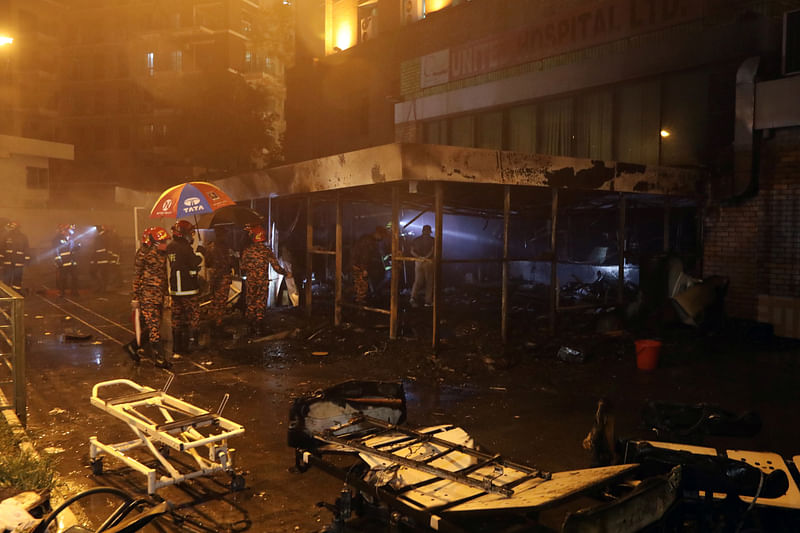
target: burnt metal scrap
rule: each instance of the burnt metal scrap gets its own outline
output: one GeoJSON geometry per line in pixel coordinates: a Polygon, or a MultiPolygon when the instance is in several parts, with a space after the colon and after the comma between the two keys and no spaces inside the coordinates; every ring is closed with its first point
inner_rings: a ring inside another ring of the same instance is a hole
{"type": "Polygon", "coordinates": [[[581,498],[596,498],[597,510],[570,514],[566,507],[563,531],[591,531],[597,523],[614,524],[613,531],[636,531],[658,521],[677,497],[681,474],[679,467],[665,476],[656,476],[638,490],[626,491],[618,506],[609,506],[596,496],[608,487],[622,487],[635,478],[639,465],[625,464],[553,473],[517,463],[479,447],[466,431],[450,424],[415,429],[398,421],[405,416],[405,410],[381,411],[387,406],[405,405],[399,396],[403,387],[371,382],[349,382],[296,400],[290,411],[289,445],[295,447],[298,471],[314,466],[346,483],[334,505],[324,505],[335,514],[328,532],[344,531],[354,511],[418,531],[441,531],[453,533],[541,530],[537,518],[537,511],[562,507],[581,498]],[[384,419],[352,411],[356,405],[363,405],[366,413],[384,415],[384,419]],[[374,395],[382,390],[387,394],[383,397],[374,395]]]}

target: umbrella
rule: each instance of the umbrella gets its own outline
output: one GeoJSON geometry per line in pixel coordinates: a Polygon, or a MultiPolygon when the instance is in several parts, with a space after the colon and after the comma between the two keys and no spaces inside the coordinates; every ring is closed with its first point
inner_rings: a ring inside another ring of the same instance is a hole
{"type": "Polygon", "coordinates": [[[150,214],[150,218],[181,218],[191,215],[195,216],[213,212],[222,207],[236,204],[223,191],[213,184],[206,182],[188,182],[173,187],[163,192],[155,203],[150,214]]]}
{"type": "Polygon", "coordinates": [[[247,224],[255,225],[259,225],[263,224],[263,218],[261,214],[250,208],[238,205],[231,205],[222,207],[214,212],[203,215],[199,218],[199,225],[208,228],[221,225],[232,225],[243,226],[247,224]]]}

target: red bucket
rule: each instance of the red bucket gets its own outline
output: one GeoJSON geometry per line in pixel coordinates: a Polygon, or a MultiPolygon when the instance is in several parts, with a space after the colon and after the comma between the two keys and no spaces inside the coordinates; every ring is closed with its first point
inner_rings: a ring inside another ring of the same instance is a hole
{"type": "Polygon", "coordinates": [[[635,341],[636,359],[637,368],[641,370],[654,370],[658,365],[658,361],[662,344],[661,341],[646,339],[635,341]]]}

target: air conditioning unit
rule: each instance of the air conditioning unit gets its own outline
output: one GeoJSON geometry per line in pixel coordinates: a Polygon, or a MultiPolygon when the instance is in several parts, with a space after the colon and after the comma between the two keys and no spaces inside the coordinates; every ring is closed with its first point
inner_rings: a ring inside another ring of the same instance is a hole
{"type": "Polygon", "coordinates": [[[424,0],[402,0],[403,11],[402,18],[403,23],[407,24],[415,22],[423,18],[423,4],[424,0]]]}
{"type": "Polygon", "coordinates": [[[377,17],[373,15],[362,17],[360,24],[360,38],[361,42],[365,42],[374,38],[377,36],[377,17]]]}
{"type": "Polygon", "coordinates": [[[800,9],[784,13],[784,24],[782,54],[782,65],[784,74],[800,74],[800,9]]]}

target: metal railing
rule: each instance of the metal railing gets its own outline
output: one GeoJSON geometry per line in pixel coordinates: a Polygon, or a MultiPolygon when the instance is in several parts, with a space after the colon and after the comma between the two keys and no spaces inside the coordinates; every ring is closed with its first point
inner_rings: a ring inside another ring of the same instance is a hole
{"type": "Polygon", "coordinates": [[[26,362],[24,316],[24,297],[5,284],[0,281],[0,387],[4,388],[11,384],[13,389],[10,395],[2,394],[11,404],[0,404],[0,409],[13,409],[24,427],[26,423],[26,383],[25,374],[26,362]]]}

